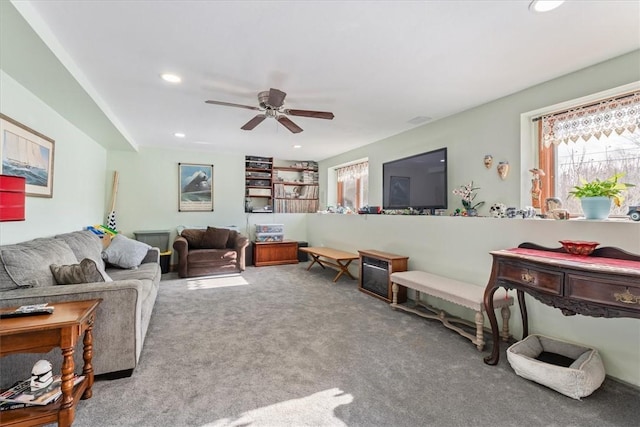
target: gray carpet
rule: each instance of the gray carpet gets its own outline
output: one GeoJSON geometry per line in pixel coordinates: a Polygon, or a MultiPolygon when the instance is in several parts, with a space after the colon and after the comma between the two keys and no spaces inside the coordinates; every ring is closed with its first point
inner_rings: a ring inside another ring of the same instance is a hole
{"type": "MultiPolygon", "coordinates": [[[[139,364],[130,378],[95,382],[93,398],[79,403],[74,426],[407,426],[636,426],[639,418],[640,392],[636,389],[609,379],[595,393],[579,402],[516,375],[507,362],[503,350],[498,367],[484,365],[482,355],[470,342],[436,322],[392,310],[385,303],[358,291],[356,282],[345,278],[333,285],[334,271],[315,267],[307,273],[305,264],[247,269],[243,276],[249,284],[226,287],[187,286],[186,280],[163,280],[139,364]]],[[[164,279],[176,278],[172,273],[164,279]]]]}

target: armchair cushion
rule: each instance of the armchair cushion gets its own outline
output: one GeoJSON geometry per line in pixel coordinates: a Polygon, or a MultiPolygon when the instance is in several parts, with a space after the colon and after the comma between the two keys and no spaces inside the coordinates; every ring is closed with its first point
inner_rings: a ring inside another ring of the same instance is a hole
{"type": "Polygon", "coordinates": [[[180,236],[184,237],[186,240],[190,249],[198,249],[202,248],[202,240],[204,231],[199,229],[186,229],[181,232],[180,236]]]}
{"type": "Polygon", "coordinates": [[[229,240],[230,234],[230,230],[222,228],[208,227],[203,236],[201,242],[201,247],[204,249],[222,249],[226,248],[229,240]]]}

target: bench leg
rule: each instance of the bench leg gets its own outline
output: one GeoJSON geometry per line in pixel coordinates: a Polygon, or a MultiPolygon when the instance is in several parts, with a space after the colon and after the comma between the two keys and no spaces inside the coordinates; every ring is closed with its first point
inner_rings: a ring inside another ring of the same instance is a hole
{"type": "Polygon", "coordinates": [[[483,337],[484,333],[484,317],[482,311],[477,311],[475,315],[476,333],[476,345],[479,351],[483,350],[485,342],[483,337]]]}
{"type": "Polygon", "coordinates": [[[507,306],[503,306],[501,309],[501,316],[503,320],[503,324],[501,333],[500,334],[502,341],[507,342],[509,338],[509,322],[511,314],[510,308],[507,306]]]}
{"type": "Polygon", "coordinates": [[[394,308],[397,304],[397,295],[399,290],[399,286],[395,283],[392,283],[392,302],[391,307],[394,308]]]}

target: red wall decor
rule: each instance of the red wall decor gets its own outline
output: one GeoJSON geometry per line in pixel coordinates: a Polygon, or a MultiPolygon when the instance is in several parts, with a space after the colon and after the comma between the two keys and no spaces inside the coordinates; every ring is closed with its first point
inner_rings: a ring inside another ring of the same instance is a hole
{"type": "Polygon", "coordinates": [[[6,175],[0,175],[0,221],[25,221],[25,191],[26,179],[22,177],[6,175]]]}

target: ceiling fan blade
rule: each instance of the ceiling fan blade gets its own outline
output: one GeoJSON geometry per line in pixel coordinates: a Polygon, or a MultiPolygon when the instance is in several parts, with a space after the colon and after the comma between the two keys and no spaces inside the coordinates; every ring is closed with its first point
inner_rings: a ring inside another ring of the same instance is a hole
{"type": "Polygon", "coordinates": [[[293,133],[299,133],[303,131],[303,129],[301,128],[288,118],[285,116],[281,115],[277,117],[277,120],[289,130],[293,133]]]}
{"type": "Polygon", "coordinates": [[[242,125],[241,129],[246,130],[252,130],[266,118],[266,115],[262,114],[258,114],[260,115],[257,115],[248,122],[243,126],[242,125]]]}
{"type": "Polygon", "coordinates": [[[284,100],[286,96],[286,93],[281,91],[277,89],[271,88],[269,91],[268,103],[271,107],[275,108],[279,108],[280,107],[284,104],[284,100]]]}
{"type": "Polygon", "coordinates": [[[334,114],[330,112],[313,111],[307,110],[289,109],[285,109],[282,113],[294,116],[299,116],[315,118],[326,119],[330,120],[334,118],[334,114]]]}
{"type": "Polygon", "coordinates": [[[253,110],[260,110],[260,108],[253,106],[249,106],[245,105],[226,102],[210,100],[207,100],[206,103],[211,104],[218,105],[235,107],[253,110]]]}

